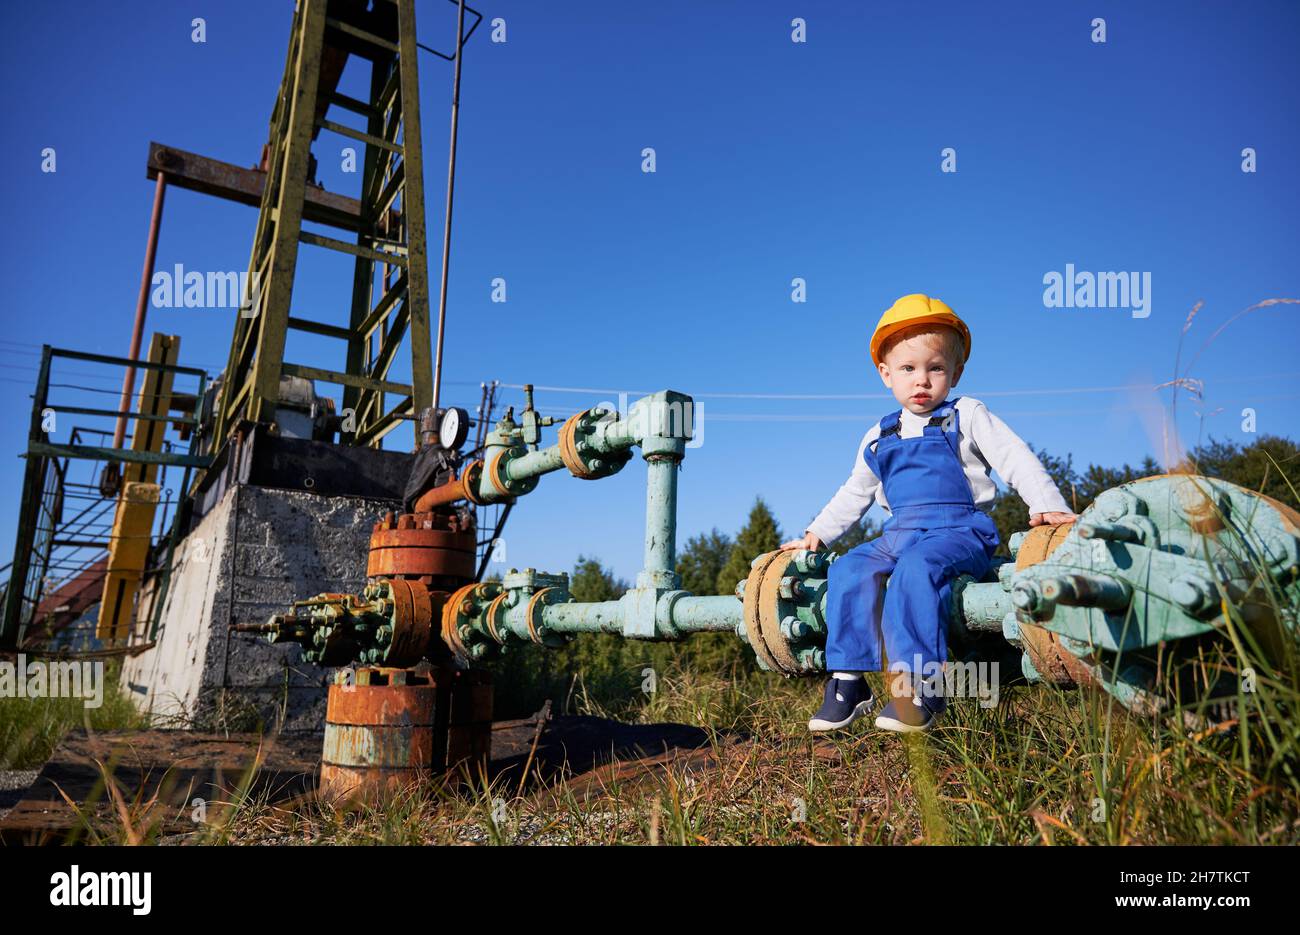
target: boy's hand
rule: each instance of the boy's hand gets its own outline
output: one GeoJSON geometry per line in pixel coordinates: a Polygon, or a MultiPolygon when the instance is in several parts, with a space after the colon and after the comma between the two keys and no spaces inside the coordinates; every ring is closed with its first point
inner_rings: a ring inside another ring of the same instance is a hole
{"type": "Polygon", "coordinates": [[[1029,526],[1036,526],[1044,524],[1059,525],[1075,521],[1077,517],[1074,513],[1054,511],[1050,512],[1032,514],[1029,521],[1029,526]]]}
{"type": "Polygon", "coordinates": [[[804,537],[783,543],[780,547],[781,550],[804,549],[814,551],[819,551],[825,547],[819,538],[810,532],[807,532],[804,537]]]}

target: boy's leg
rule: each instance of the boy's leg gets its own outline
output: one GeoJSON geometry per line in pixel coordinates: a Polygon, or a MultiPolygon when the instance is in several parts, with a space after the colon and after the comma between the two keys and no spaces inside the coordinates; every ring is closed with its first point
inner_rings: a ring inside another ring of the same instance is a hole
{"type": "Polygon", "coordinates": [[[886,592],[885,583],[896,563],[899,550],[918,534],[914,530],[888,530],[878,537],[851,550],[829,566],[826,605],[827,640],[826,649],[826,668],[828,672],[854,672],[881,671],[882,665],[880,624],[882,606],[886,592]]]}
{"type": "Polygon", "coordinates": [[[891,676],[886,679],[892,695],[911,698],[915,692],[914,683],[923,678],[936,677],[941,687],[941,667],[947,656],[946,633],[953,583],[960,574],[968,574],[978,579],[986,573],[991,563],[990,549],[974,532],[963,527],[928,530],[899,555],[885,596],[882,626],[885,650],[890,670],[908,674],[902,678],[891,676]]]}
{"type": "Polygon", "coordinates": [[[830,676],[825,684],[823,705],[808,722],[809,730],[818,732],[845,728],[874,708],[875,698],[861,673],[882,669],[882,661],[879,622],[885,581],[896,560],[898,537],[892,529],[848,552],[830,565],[827,585],[826,614],[828,631],[826,665],[830,676]]]}

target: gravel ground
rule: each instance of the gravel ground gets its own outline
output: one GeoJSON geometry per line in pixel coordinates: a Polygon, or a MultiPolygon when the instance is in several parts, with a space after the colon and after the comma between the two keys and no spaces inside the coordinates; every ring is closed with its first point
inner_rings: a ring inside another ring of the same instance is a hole
{"type": "Polygon", "coordinates": [[[23,770],[0,770],[0,819],[2,819],[22,797],[35,780],[39,772],[36,768],[23,770]]]}

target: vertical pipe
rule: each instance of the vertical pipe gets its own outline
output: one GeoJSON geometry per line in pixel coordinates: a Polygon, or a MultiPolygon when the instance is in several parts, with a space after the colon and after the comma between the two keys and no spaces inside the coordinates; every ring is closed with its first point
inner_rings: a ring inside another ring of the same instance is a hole
{"type": "Polygon", "coordinates": [[[432,392],[432,406],[436,409],[439,405],[448,282],[450,242],[452,223],[454,184],[457,144],[459,95],[460,91],[464,13],[465,7],[464,0],[458,0],[458,23],[454,67],[453,96],[451,112],[450,144],[447,185],[438,323],[435,347],[435,362],[432,392]]]}
{"type": "Polygon", "coordinates": [[[644,565],[645,572],[667,571],[675,573],[675,536],[677,489],[677,459],[670,455],[648,455],[647,459],[647,502],[644,565]]]}
{"type": "MultiPolygon", "coordinates": [[[[165,173],[159,170],[157,176],[141,284],[137,304],[130,347],[128,357],[133,360],[138,358],[141,346],[151,282],[154,269],[166,183],[165,173]]],[[[119,450],[123,445],[127,418],[125,414],[130,408],[136,373],[135,367],[128,366],[124,375],[121,398],[118,409],[122,414],[117,417],[112,447],[119,450]]]]}

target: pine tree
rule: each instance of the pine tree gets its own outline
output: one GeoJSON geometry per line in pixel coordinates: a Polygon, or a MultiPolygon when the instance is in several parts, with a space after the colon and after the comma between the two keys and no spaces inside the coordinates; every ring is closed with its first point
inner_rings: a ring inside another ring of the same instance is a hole
{"type": "Polygon", "coordinates": [[[691,537],[679,554],[675,569],[681,578],[681,587],[695,595],[715,595],[719,575],[728,559],[733,545],[732,539],[715,528],[711,532],[691,537]]]}
{"type": "Polygon", "coordinates": [[[578,602],[599,602],[619,599],[629,588],[627,582],[615,578],[612,573],[605,569],[599,560],[580,555],[570,576],[569,591],[574,600],[578,602]]]}
{"type": "Polygon", "coordinates": [[[831,551],[839,555],[843,555],[860,545],[878,537],[881,531],[881,527],[873,518],[868,518],[853,525],[838,538],[830,548],[831,551]]]}
{"type": "Polygon", "coordinates": [[[714,593],[721,594],[733,593],[738,582],[748,576],[752,560],[759,555],[777,549],[780,544],[780,532],[775,518],[762,498],[758,496],[751,511],[746,525],[737,536],[726,563],[718,574],[714,593]]]}

